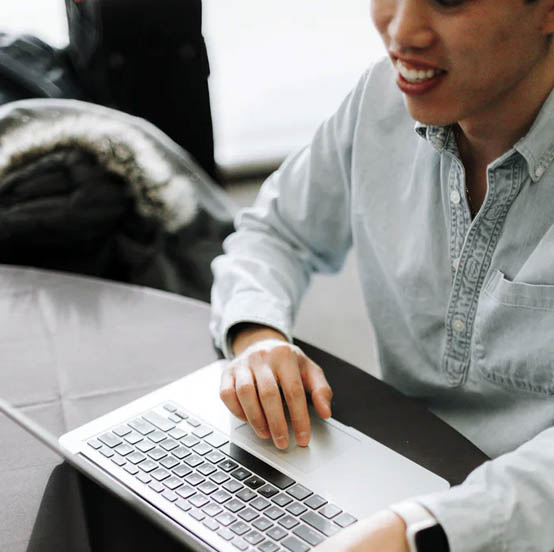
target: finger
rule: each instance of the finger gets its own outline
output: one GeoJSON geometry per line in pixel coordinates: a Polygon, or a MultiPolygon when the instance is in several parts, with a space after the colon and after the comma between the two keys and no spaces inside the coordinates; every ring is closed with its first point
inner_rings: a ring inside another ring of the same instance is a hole
{"type": "Polygon", "coordinates": [[[279,387],[272,369],[269,363],[269,355],[256,353],[252,358],[251,366],[256,382],[259,397],[269,428],[275,446],[280,449],[284,449],[288,447],[289,441],[288,427],[285,415],[279,387]]]}
{"type": "Polygon", "coordinates": [[[275,361],[278,361],[277,370],[279,381],[285,397],[295,435],[297,444],[301,446],[307,446],[310,438],[310,422],[305,390],[301,376],[297,355],[287,347],[284,351],[275,351],[275,361]]]}
{"type": "Polygon", "coordinates": [[[268,425],[262,408],[259,401],[258,394],[250,365],[251,359],[247,358],[235,368],[235,386],[237,397],[249,423],[260,438],[268,438],[269,434],[268,425]]]}
{"type": "Polygon", "coordinates": [[[306,357],[301,357],[300,363],[303,383],[305,388],[311,395],[316,412],[323,418],[329,418],[331,415],[331,403],[333,392],[326,379],[322,369],[315,363],[306,357]]]}
{"type": "Polygon", "coordinates": [[[219,395],[225,405],[231,412],[235,416],[243,421],[247,421],[247,418],[241,406],[235,391],[235,379],[232,367],[226,367],[223,371],[221,377],[219,395]]]}

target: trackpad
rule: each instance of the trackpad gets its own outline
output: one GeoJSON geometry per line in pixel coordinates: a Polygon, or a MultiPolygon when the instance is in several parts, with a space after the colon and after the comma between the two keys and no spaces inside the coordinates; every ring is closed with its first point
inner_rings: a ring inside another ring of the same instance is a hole
{"type": "Polygon", "coordinates": [[[246,443],[267,458],[279,463],[284,462],[305,473],[309,473],[321,467],[323,459],[326,463],[350,451],[360,443],[356,438],[316,416],[312,416],[310,420],[311,424],[311,437],[308,447],[301,447],[297,445],[289,422],[289,448],[283,451],[276,448],[271,439],[264,440],[259,438],[252,429],[250,425],[245,423],[237,427],[233,432],[233,438],[246,443]]]}

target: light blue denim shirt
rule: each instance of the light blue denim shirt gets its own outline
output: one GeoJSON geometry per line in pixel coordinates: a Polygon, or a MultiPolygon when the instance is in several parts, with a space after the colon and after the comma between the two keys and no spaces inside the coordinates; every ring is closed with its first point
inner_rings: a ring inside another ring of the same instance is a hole
{"type": "MultiPolygon", "coordinates": [[[[554,93],[549,97],[528,134],[487,168],[488,192],[481,210],[472,222],[465,194],[464,171],[451,128],[416,125],[406,110],[391,63],[386,59],[370,68],[334,116],[321,126],[309,147],[291,157],[266,181],[254,206],[239,213],[236,232],[225,241],[225,254],[214,261],[213,317],[211,329],[216,342],[228,355],[227,332],[236,322],[251,321],[275,327],[289,337],[301,298],[314,271],[331,272],[339,270],[351,245],[356,251],[367,310],[375,328],[384,380],[419,400],[495,459],[472,472],[464,484],[439,494],[417,498],[444,526],[453,552],[490,550],[547,551],[554,550],[554,255],[554,93]]],[[[340,296],[333,301],[340,308],[340,296]]]]}

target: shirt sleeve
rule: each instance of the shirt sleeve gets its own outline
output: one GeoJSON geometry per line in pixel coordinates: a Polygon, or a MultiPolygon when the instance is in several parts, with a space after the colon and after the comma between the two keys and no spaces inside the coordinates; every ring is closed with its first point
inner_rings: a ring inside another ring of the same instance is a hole
{"type": "Polygon", "coordinates": [[[447,491],[421,497],[415,499],[432,513],[443,527],[448,537],[451,552],[505,551],[516,552],[552,552],[554,548],[554,479],[554,428],[548,428],[515,450],[487,462],[472,472],[462,484],[447,491]]]}
{"type": "Polygon", "coordinates": [[[288,158],[280,168],[263,185],[254,206],[240,212],[235,220],[236,232],[224,241],[224,254],[213,261],[212,316],[210,327],[215,344],[228,358],[232,355],[227,342],[228,331],[234,325],[243,322],[259,323],[277,329],[290,339],[293,324],[303,295],[314,271],[327,273],[336,272],[341,268],[352,242],[350,219],[350,184],[352,161],[352,145],[357,128],[359,107],[368,73],[366,73],[335,114],[319,128],[311,144],[299,153],[288,158]]]}

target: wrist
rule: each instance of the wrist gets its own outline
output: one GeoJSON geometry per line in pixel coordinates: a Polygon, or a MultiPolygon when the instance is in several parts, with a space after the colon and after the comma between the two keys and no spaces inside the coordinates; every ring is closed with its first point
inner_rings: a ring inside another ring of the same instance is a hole
{"type": "Polygon", "coordinates": [[[229,330],[229,337],[230,349],[234,356],[238,356],[249,347],[259,341],[271,339],[277,339],[287,343],[289,342],[282,333],[270,327],[251,323],[242,323],[234,326],[229,330]]]}

